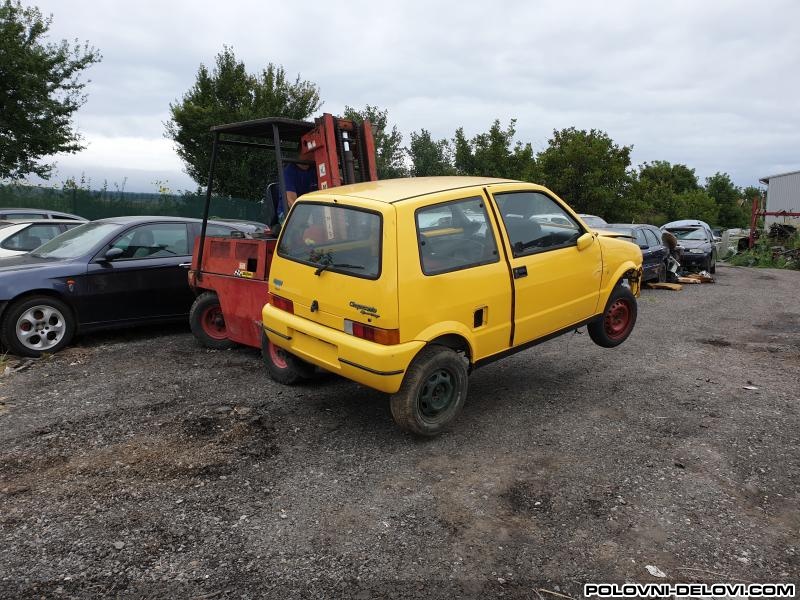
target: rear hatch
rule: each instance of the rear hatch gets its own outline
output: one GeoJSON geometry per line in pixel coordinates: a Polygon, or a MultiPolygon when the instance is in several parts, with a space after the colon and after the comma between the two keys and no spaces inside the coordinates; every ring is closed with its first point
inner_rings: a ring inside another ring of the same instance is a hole
{"type": "Polygon", "coordinates": [[[315,201],[299,201],[293,208],[281,234],[270,274],[270,292],[292,302],[295,315],[338,330],[352,333],[352,323],[361,323],[382,329],[395,330],[398,326],[398,315],[395,228],[395,211],[392,205],[336,196],[322,197],[315,195],[315,201]]]}

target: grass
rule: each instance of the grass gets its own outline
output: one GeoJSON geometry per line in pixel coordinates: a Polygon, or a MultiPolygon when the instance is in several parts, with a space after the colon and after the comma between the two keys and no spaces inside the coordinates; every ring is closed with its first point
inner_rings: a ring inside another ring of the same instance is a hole
{"type": "Polygon", "coordinates": [[[786,249],[800,249],[800,232],[788,238],[776,238],[768,236],[762,236],[756,243],[754,248],[737,254],[725,260],[730,264],[736,266],[741,266],[763,268],[800,269],[800,258],[788,258],[774,255],[772,248],[776,246],[782,246],[786,249]]]}

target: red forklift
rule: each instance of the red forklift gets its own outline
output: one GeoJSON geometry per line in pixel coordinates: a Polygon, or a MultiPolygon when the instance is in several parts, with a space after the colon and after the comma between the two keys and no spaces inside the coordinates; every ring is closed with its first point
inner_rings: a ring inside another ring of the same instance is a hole
{"type": "Polygon", "coordinates": [[[327,113],[311,122],[281,118],[266,118],[211,127],[213,142],[201,233],[194,246],[189,283],[197,296],[190,313],[191,329],[198,341],[208,348],[225,349],[237,344],[260,348],[272,372],[300,373],[310,377],[313,367],[294,364],[297,360],[271,344],[263,333],[260,312],[269,299],[269,271],[280,228],[282,199],[287,197],[283,166],[291,163],[308,165],[315,170],[318,191],[352,183],[377,180],[374,141],[369,121],[359,123],[334,117],[327,113]],[[264,234],[246,238],[237,232],[225,237],[206,235],[219,147],[224,145],[234,146],[251,151],[265,151],[274,153],[277,170],[277,180],[266,185],[262,206],[263,221],[268,227],[264,234]]]}

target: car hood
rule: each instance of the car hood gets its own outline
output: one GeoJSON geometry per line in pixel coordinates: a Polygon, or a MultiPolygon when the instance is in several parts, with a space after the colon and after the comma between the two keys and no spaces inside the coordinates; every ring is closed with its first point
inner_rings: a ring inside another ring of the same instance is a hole
{"type": "Polygon", "coordinates": [[[31,254],[23,254],[17,256],[0,258],[0,276],[20,271],[27,271],[35,269],[61,270],[67,265],[75,264],[73,260],[51,259],[37,257],[31,254]]]}
{"type": "Polygon", "coordinates": [[[592,232],[593,231],[604,237],[617,238],[625,238],[629,240],[634,238],[629,234],[623,232],[599,228],[592,228],[592,232]]]}

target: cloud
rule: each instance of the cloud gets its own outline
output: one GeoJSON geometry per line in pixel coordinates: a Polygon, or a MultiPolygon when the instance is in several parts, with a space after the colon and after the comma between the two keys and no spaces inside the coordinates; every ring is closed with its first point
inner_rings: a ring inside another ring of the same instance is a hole
{"type": "Polygon", "coordinates": [[[157,2],[146,0],[131,4],[42,0],[37,5],[54,15],[53,37],[88,39],[103,52],[104,61],[90,69],[89,101],[76,118],[91,147],[73,159],[96,173],[108,167],[145,170],[161,165],[182,178],[180,163],[162,136],[169,105],[189,90],[200,62],[210,65],[224,44],[230,45],[252,72],[272,61],[319,84],[327,111],[338,113],[347,105],[376,104],[389,110],[390,118],[404,133],[425,128],[438,137],[450,137],[459,125],[469,133],[486,130],[493,120],[516,118],[519,138],[543,149],[553,129],[573,126],[606,130],[617,143],[634,146],[634,161],[668,160],[687,164],[703,176],[728,171],[740,185],[750,185],[764,174],[797,167],[800,124],[795,98],[800,97],[800,80],[795,73],[800,62],[800,4],[789,0],[758,4],[741,0],[696,2],[645,3],[631,0],[609,3],[569,1],[506,1],[489,4],[445,1],[300,3],[239,1],[203,6],[187,1],[157,2]]]}

